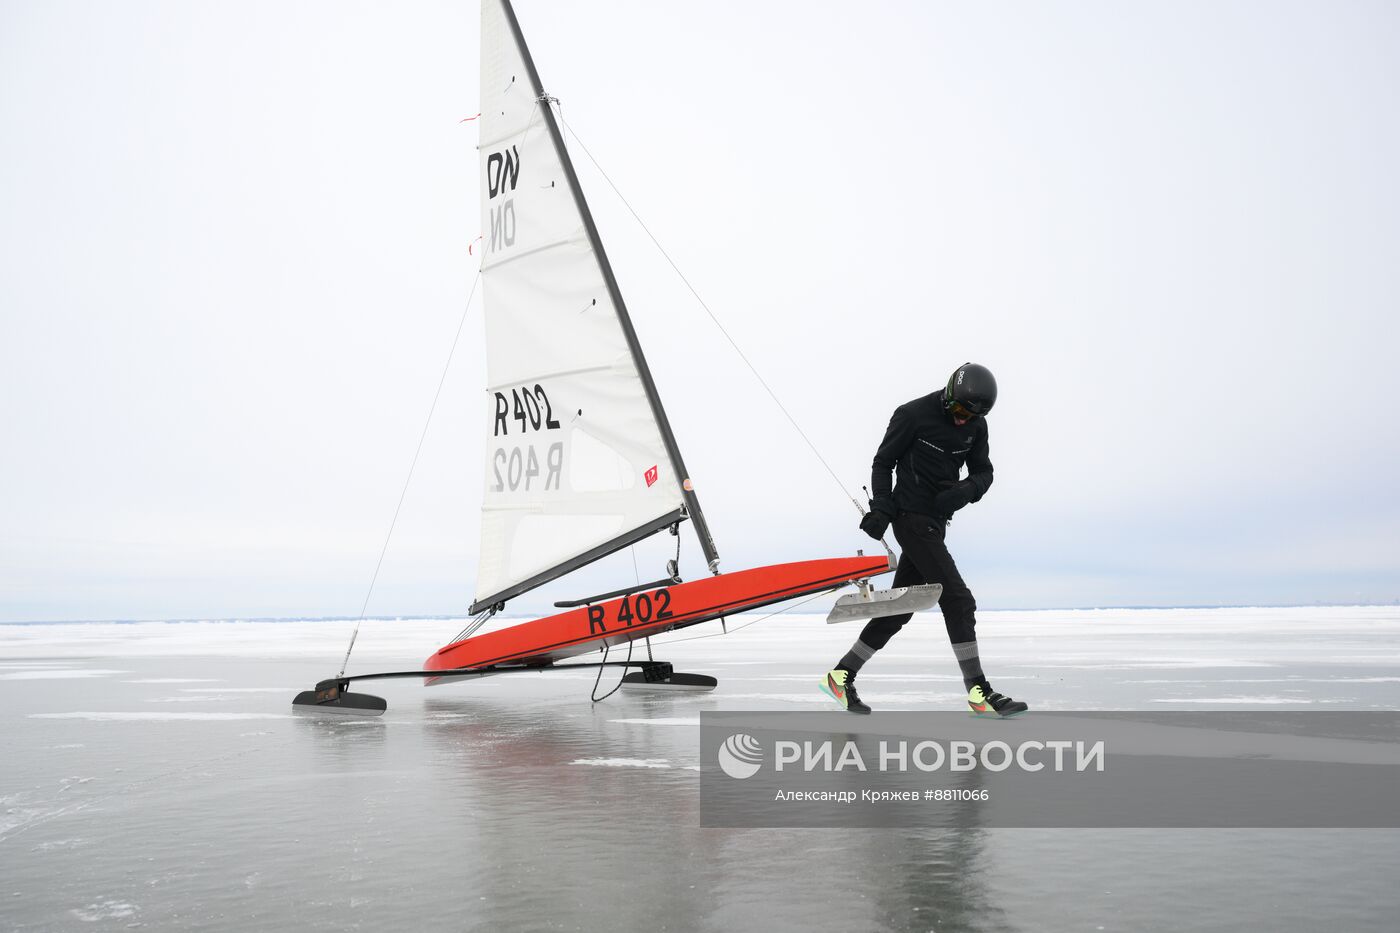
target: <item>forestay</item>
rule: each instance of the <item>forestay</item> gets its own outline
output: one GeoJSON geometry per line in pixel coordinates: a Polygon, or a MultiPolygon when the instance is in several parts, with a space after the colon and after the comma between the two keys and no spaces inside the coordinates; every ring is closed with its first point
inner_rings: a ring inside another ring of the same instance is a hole
{"type": "Polygon", "coordinates": [[[559,135],[503,0],[483,0],[480,140],[479,144],[487,362],[486,458],[480,560],[474,612],[532,588],[679,520],[685,512],[684,477],[671,455],[642,371],[643,363],[633,349],[589,229],[559,135]]]}

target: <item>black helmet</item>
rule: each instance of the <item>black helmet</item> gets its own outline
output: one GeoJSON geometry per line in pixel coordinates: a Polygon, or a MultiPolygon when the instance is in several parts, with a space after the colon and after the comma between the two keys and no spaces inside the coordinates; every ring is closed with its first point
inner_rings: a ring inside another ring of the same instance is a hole
{"type": "Polygon", "coordinates": [[[945,409],[952,409],[956,404],[970,414],[984,416],[990,412],[997,398],[997,386],[995,378],[989,369],[979,364],[968,362],[959,367],[950,377],[947,383],[944,400],[945,409]]]}

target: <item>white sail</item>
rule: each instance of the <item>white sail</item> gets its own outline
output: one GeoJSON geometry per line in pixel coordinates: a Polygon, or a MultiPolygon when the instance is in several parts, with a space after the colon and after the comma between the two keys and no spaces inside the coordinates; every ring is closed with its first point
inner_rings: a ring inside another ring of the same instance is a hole
{"type": "Polygon", "coordinates": [[[522,46],[503,0],[483,0],[480,140],[479,144],[487,359],[485,490],[475,611],[523,591],[676,521],[684,505],[683,478],[674,464],[591,237],[556,140],[522,46]]]}

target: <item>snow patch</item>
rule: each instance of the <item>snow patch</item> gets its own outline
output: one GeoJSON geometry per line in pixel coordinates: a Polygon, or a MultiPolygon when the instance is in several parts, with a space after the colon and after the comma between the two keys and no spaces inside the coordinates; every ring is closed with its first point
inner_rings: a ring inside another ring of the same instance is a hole
{"type": "Polygon", "coordinates": [[[95,721],[218,721],[286,719],[294,718],[289,714],[168,712],[125,712],[103,711],[76,711],[74,712],[29,714],[29,718],[50,719],[77,719],[95,721]]]}
{"type": "Polygon", "coordinates": [[[82,921],[89,922],[130,917],[139,911],[139,907],[126,902],[109,899],[88,905],[83,908],[76,908],[69,912],[82,921]]]}
{"type": "Polygon", "coordinates": [[[1035,667],[1050,669],[1085,670],[1175,669],[1234,668],[1266,668],[1279,666],[1275,664],[1251,660],[1220,658],[1221,659],[1201,658],[1193,659],[1133,660],[1119,662],[1061,663],[1036,662],[1035,667]]]}
{"type": "Polygon", "coordinates": [[[195,678],[145,678],[125,681],[125,683],[140,684],[171,684],[194,683],[217,683],[222,681],[217,679],[195,678]]]}
{"type": "MultiPolygon", "coordinates": [[[[1343,677],[1319,678],[1289,677],[1291,678],[1232,678],[1231,683],[1306,684],[1353,683],[1400,683],[1400,677],[1343,677]]],[[[1171,679],[1122,680],[1122,684],[1216,684],[1217,680],[1171,679]]]]}
{"type": "Polygon", "coordinates": [[[1154,703],[1227,704],[1292,705],[1308,705],[1320,702],[1341,702],[1339,701],[1322,701],[1305,698],[1293,697],[1263,696],[1233,696],[1231,697],[1177,698],[1164,698],[1152,699],[1154,703]]]}
{"type": "Polygon", "coordinates": [[[36,669],[16,671],[10,673],[0,674],[0,680],[39,680],[62,679],[77,679],[101,677],[117,674],[129,673],[128,671],[118,670],[92,669],[85,670],[67,669],[36,669]]]}
{"type": "MultiPolygon", "coordinates": [[[[859,675],[862,685],[875,680],[891,682],[954,682],[961,683],[961,675],[910,673],[905,674],[891,673],[874,673],[864,672],[859,675]]],[[[816,684],[824,678],[807,674],[783,674],[757,677],[731,678],[742,679],[744,683],[762,682],[795,682],[816,684]]],[[[1024,676],[1016,677],[1003,675],[998,677],[998,682],[1005,680],[1030,679],[1024,676]]]]}
{"type": "Polygon", "coordinates": [[[675,717],[673,718],[637,718],[615,719],[607,720],[611,723],[626,724],[635,724],[665,726],[700,726],[700,719],[696,717],[675,717]]]}
{"type": "MultiPolygon", "coordinates": [[[[966,695],[962,693],[881,692],[875,691],[866,691],[864,697],[872,699],[877,698],[884,703],[936,703],[957,705],[966,695]]],[[[815,690],[811,693],[795,694],[769,693],[725,693],[725,699],[824,704],[833,704],[831,698],[815,690]]]]}
{"type": "Polygon", "coordinates": [[[586,759],[577,759],[569,763],[576,765],[600,766],[605,767],[626,767],[656,769],[670,769],[671,765],[667,759],[602,758],[590,758],[586,759]]]}
{"type": "Polygon", "coordinates": [[[91,844],[90,840],[79,838],[65,839],[53,840],[40,843],[33,847],[37,851],[48,851],[62,849],[75,848],[91,844]]]}

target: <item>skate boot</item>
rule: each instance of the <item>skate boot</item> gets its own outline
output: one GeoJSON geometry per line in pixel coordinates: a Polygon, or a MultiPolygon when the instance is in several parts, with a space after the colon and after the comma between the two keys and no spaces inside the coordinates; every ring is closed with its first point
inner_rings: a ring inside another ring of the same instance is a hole
{"type": "Polygon", "coordinates": [[[988,682],[984,680],[973,685],[968,694],[968,705],[973,715],[980,716],[995,716],[1004,718],[1014,716],[1028,711],[1028,706],[1025,702],[1015,701],[992,690],[988,682]]]}
{"type": "Polygon", "coordinates": [[[854,684],[854,676],[844,669],[839,668],[830,671],[819,683],[822,690],[849,712],[861,714],[868,714],[873,710],[860,700],[854,684]]]}

